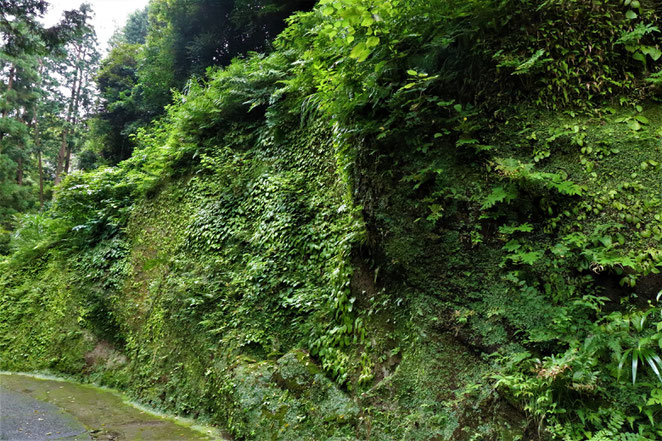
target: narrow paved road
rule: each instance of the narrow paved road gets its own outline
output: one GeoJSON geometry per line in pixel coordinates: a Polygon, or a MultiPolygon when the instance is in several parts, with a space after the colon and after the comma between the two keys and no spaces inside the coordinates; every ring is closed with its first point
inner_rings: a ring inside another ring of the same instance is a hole
{"type": "Polygon", "coordinates": [[[84,426],[57,406],[37,400],[22,392],[14,391],[0,386],[0,440],[18,441],[23,440],[35,441],[48,440],[91,440],[84,426]]]}
{"type": "Polygon", "coordinates": [[[223,436],[211,428],[194,427],[192,421],[187,422],[152,413],[144,409],[136,408],[128,402],[118,393],[88,385],[84,385],[72,382],[38,378],[19,374],[11,374],[0,372],[0,440],[23,441],[65,440],[124,441],[149,440],[156,441],[200,441],[223,440],[223,436]]]}

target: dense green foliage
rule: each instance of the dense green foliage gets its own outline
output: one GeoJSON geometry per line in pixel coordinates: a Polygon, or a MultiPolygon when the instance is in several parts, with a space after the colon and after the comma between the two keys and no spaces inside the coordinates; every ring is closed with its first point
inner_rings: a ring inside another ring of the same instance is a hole
{"type": "Polygon", "coordinates": [[[193,78],[203,76],[209,66],[227,66],[232,59],[252,51],[266,51],[275,37],[285,26],[284,19],[297,10],[311,9],[313,0],[223,0],[153,0],[147,9],[133,13],[123,30],[112,39],[113,47],[101,67],[98,77],[98,84],[102,100],[102,107],[94,126],[95,151],[108,163],[113,165],[129,157],[134,146],[133,137],[139,128],[147,126],[153,119],[164,113],[164,107],[170,104],[172,89],[182,91],[193,78]]]}
{"type": "MultiPolygon", "coordinates": [[[[251,53],[188,83],[152,125],[136,129],[132,157],[116,166],[67,175],[47,212],[23,216],[0,275],[0,369],[52,369],[126,388],[142,401],[213,421],[238,439],[513,440],[657,440],[662,434],[658,422],[662,413],[662,311],[659,306],[662,223],[662,201],[657,190],[662,171],[659,90],[659,1],[648,1],[322,0],[312,11],[295,14],[268,54],[251,53]]],[[[148,86],[180,82],[210,63],[200,38],[183,36],[203,8],[171,15],[172,28],[150,28],[141,48],[139,19],[103,63],[99,79],[109,112],[128,128],[138,117],[124,106],[148,86]],[[170,78],[161,80],[141,76],[140,57],[158,57],[168,65],[178,58],[160,46],[173,38],[201,44],[177,48],[198,51],[200,63],[155,71],[170,78]]],[[[191,7],[189,2],[156,2],[151,17],[168,16],[168,6],[191,7]]]]}

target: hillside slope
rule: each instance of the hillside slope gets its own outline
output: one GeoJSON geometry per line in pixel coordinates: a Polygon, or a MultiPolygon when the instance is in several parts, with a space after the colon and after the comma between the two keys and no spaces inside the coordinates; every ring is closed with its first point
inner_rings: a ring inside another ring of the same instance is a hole
{"type": "Polygon", "coordinates": [[[140,148],[119,167],[68,175],[50,212],[24,217],[0,277],[0,370],[55,370],[126,389],[142,401],[216,423],[238,440],[437,440],[598,439],[651,440],[662,435],[655,422],[661,413],[659,305],[662,223],[660,127],[662,112],[649,78],[658,58],[657,2],[626,6],[612,2],[550,1],[535,9],[529,2],[356,1],[326,0],[312,12],[296,15],[269,56],[253,54],[211,74],[205,83],[191,82],[186,95],[176,95],[166,117],[138,136],[140,148]],[[582,40],[602,37],[589,51],[582,40]]]}

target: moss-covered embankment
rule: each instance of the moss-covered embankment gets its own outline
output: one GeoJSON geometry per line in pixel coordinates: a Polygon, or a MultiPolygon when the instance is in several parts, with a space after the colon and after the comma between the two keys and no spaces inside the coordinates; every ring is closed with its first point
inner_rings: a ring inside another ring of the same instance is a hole
{"type": "Polygon", "coordinates": [[[394,296],[360,254],[359,238],[366,233],[356,209],[349,205],[322,136],[296,132],[279,143],[278,153],[222,151],[204,159],[207,166],[202,174],[182,177],[164,185],[135,206],[123,233],[83,251],[63,251],[54,246],[3,276],[1,369],[63,372],[125,389],[143,402],[207,420],[235,434],[260,439],[382,439],[437,434],[449,439],[463,430],[466,407],[461,390],[484,373],[483,362],[452,335],[438,328],[445,307],[438,298],[394,296]],[[362,326],[360,336],[345,331],[348,341],[326,359],[337,365],[321,366],[321,358],[309,354],[320,338],[320,329],[338,333],[346,324],[362,326]],[[334,316],[330,307],[340,276],[348,305],[347,318],[334,316]],[[334,383],[334,372],[342,379],[334,383]]]}
{"type": "Polygon", "coordinates": [[[186,95],[177,95],[165,118],[137,137],[140,146],[131,159],[114,168],[67,177],[49,213],[25,217],[0,278],[0,368],[14,370],[55,370],[120,387],[142,401],[216,423],[238,440],[443,440],[588,439],[651,440],[660,432],[654,421],[662,409],[655,371],[660,326],[652,287],[662,257],[660,104],[640,100],[651,91],[644,86],[642,65],[615,41],[637,24],[642,44],[649,44],[654,7],[625,15],[622,4],[548,1],[533,10],[527,2],[463,2],[462,8],[446,1],[368,2],[332,0],[294,19],[271,55],[252,55],[210,75],[205,84],[191,82],[186,95]],[[582,62],[583,39],[567,40],[566,19],[577,22],[571,31],[605,37],[599,50],[613,67],[582,62]],[[568,44],[585,70],[569,69],[560,45],[568,44]],[[543,42],[550,58],[519,59],[543,42]],[[510,26],[511,21],[539,23],[543,33],[510,26]],[[586,81],[590,87],[571,87],[555,95],[560,85],[586,81]],[[583,20],[599,9],[603,20],[583,20]]]}

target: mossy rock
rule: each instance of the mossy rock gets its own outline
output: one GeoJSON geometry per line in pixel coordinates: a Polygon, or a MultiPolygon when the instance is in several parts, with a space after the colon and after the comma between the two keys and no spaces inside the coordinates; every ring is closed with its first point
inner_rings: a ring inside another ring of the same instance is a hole
{"type": "Polygon", "coordinates": [[[271,440],[354,440],[353,433],[359,411],[355,402],[334,383],[322,374],[321,370],[306,353],[300,350],[292,350],[276,361],[263,361],[249,364],[245,363],[239,364],[233,372],[234,395],[236,402],[236,411],[240,413],[245,427],[251,428],[251,436],[256,439],[271,440]]]}

